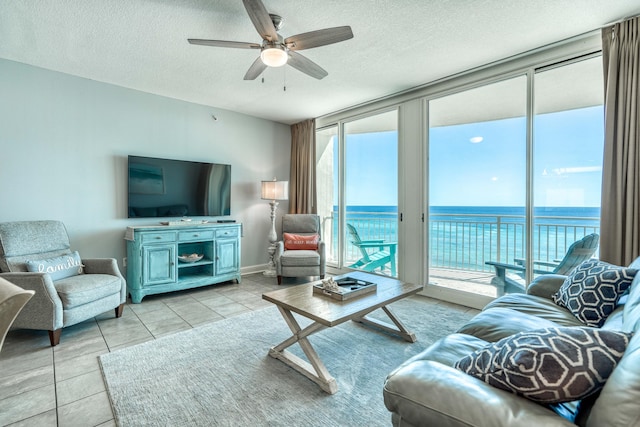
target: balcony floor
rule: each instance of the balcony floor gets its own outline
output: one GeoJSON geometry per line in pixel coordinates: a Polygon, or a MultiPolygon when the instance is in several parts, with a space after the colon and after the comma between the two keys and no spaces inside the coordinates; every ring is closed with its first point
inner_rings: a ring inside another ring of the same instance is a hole
{"type": "Polygon", "coordinates": [[[429,285],[439,286],[491,297],[497,297],[497,288],[491,281],[496,275],[492,272],[468,271],[452,269],[434,268],[430,268],[429,285]]]}

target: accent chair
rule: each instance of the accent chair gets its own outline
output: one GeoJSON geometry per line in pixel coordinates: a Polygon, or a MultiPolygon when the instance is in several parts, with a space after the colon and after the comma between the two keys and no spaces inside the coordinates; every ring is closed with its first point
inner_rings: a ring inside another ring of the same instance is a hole
{"type": "MultiPolygon", "coordinates": [[[[538,261],[533,262],[534,266],[533,273],[537,275],[551,274],[568,275],[576,267],[593,256],[598,248],[599,240],[599,235],[594,232],[572,243],[569,247],[564,257],[560,260],[552,262],[538,261]]],[[[524,259],[516,259],[514,265],[490,261],[485,262],[486,265],[490,265],[494,267],[496,276],[493,281],[497,286],[498,296],[503,295],[505,291],[519,293],[525,293],[524,285],[516,280],[509,278],[507,272],[508,270],[515,271],[522,279],[526,270],[524,259]]]]}
{"type": "Polygon", "coordinates": [[[116,318],[121,317],[126,299],[126,282],[119,270],[115,259],[109,258],[81,259],[77,251],[72,253],[66,228],[61,221],[43,220],[45,221],[24,221],[0,223],[0,277],[9,281],[24,289],[35,291],[33,298],[27,303],[14,322],[13,328],[48,330],[51,346],[59,344],[62,328],[76,324],[114,308],[116,318]]]}
{"type": "Polygon", "coordinates": [[[396,277],[396,254],[397,242],[385,241],[381,239],[369,240],[362,240],[356,228],[352,224],[346,223],[350,243],[357,247],[361,254],[361,258],[357,261],[348,266],[351,268],[356,268],[364,271],[371,272],[378,270],[383,273],[388,263],[390,266],[390,273],[392,277],[396,277]]]}
{"type": "Polygon", "coordinates": [[[282,277],[319,276],[322,280],[325,275],[325,244],[321,239],[320,219],[318,215],[312,214],[285,214],[282,218],[282,227],[283,239],[277,242],[274,259],[278,284],[282,284],[282,277]]]}

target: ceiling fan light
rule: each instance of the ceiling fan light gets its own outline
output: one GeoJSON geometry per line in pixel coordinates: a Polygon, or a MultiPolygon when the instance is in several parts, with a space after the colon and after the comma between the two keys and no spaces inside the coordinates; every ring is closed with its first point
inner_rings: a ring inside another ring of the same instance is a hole
{"type": "Polygon", "coordinates": [[[288,59],[288,55],[286,51],[282,48],[271,47],[269,48],[264,48],[261,52],[260,56],[263,63],[268,66],[273,67],[280,67],[286,64],[288,59]]]}

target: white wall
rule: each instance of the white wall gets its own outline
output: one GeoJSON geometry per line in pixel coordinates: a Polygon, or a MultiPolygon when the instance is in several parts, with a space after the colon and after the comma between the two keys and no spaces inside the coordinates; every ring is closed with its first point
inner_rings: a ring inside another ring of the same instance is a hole
{"type": "MultiPolygon", "coordinates": [[[[68,229],[73,250],[78,250],[83,257],[115,257],[121,266],[126,253],[123,237],[126,226],[158,223],[151,219],[127,219],[127,154],[232,164],[232,183],[231,218],[243,223],[242,256],[243,271],[253,270],[267,262],[267,236],[270,226],[268,203],[260,199],[260,181],[274,178],[288,179],[290,159],[290,126],[228,111],[171,99],[0,59],[0,222],[24,220],[51,219],[63,221],[68,229]]],[[[281,202],[278,216],[288,209],[287,202],[281,202]]]]}

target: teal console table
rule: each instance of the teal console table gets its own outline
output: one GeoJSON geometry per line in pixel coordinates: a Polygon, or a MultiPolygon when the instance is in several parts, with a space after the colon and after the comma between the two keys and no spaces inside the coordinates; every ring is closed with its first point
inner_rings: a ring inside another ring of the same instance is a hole
{"type": "Polygon", "coordinates": [[[192,224],[186,225],[161,225],[128,227],[125,236],[127,247],[127,289],[133,303],[141,303],[143,296],[199,287],[234,280],[240,283],[241,224],[235,223],[224,224],[214,223],[192,224]],[[203,255],[202,259],[194,262],[186,262],[179,259],[191,254],[203,255]]]}

